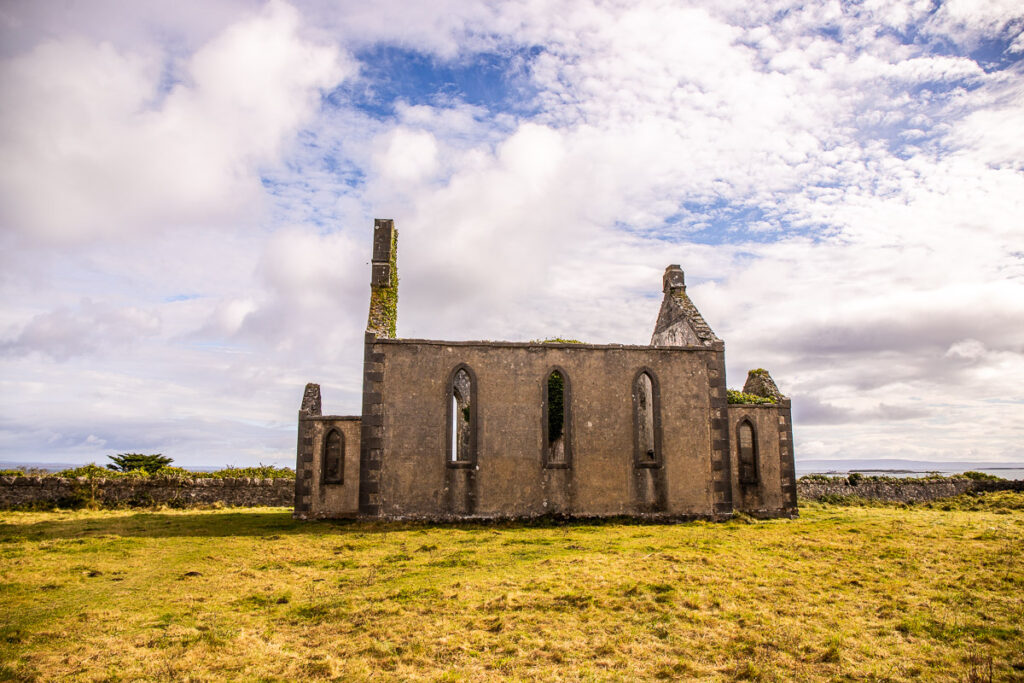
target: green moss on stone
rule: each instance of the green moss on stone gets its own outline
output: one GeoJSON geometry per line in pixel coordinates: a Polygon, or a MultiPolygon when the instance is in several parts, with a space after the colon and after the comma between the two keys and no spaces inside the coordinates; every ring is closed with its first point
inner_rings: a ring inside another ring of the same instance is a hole
{"type": "Polygon", "coordinates": [[[776,402],[772,399],[763,397],[743,392],[738,390],[727,389],[727,402],[730,404],[773,404],[776,402]]]}
{"type": "Polygon", "coordinates": [[[399,281],[397,266],[397,228],[392,233],[391,256],[390,260],[391,270],[390,282],[387,287],[371,288],[370,310],[369,315],[368,328],[379,336],[389,338],[397,338],[397,317],[398,285],[399,281]]]}

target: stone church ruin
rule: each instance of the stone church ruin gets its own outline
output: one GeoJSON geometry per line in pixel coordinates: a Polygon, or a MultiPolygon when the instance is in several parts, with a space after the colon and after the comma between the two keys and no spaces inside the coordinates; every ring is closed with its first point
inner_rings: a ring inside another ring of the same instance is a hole
{"type": "Polygon", "coordinates": [[[687,295],[683,272],[677,264],[667,267],[663,280],[664,297],[650,345],[467,341],[459,342],[397,338],[397,233],[393,221],[377,219],[374,225],[370,307],[364,346],[362,410],[359,416],[322,416],[319,385],[307,384],[299,412],[294,516],[301,518],[482,519],[554,515],[724,519],[739,511],[759,517],[793,516],[797,508],[790,404],[765,370],[751,371],[743,392],[727,392],[724,346],[687,295]]]}

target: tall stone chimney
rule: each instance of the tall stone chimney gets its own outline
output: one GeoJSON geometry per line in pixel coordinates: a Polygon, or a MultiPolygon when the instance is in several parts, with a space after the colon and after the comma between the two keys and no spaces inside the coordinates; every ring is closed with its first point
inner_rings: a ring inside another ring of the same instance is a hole
{"type": "Polygon", "coordinates": [[[679,264],[672,264],[667,267],[663,276],[663,287],[664,297],[651,341],[651,346],[709,346],[719,340],[686,294],[685,275],[679,264]]]}
{"type": "Polygon", "coordinates": [[[663,293],[668,294],[674,290],[680,290],[685,292],[685,280],[684,273],[679,264],[672,264],[667,267],[663,276],[663,293]]]}
{"type": "Polygon", "coordinates": [[[393,338],[397,336],[397,311],[398,289],[397,254],[397,232],[392,219],[375,219],[374,226],[371,283],[371,294],[367,330],[378,338],[393,338]]]}

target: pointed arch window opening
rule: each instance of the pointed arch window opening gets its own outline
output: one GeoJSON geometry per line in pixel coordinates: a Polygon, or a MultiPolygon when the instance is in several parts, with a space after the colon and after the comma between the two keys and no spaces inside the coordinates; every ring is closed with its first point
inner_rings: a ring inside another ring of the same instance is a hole
{"type": "Polygon", "coordinates": [[[340,430],[333,428],[324,436],[323,448],[322,479],[323,484],[344,484],[344,467],[345,445],[344,436],[340,430]]]}
{"type": "Polygon", "coordinates": [[[571,459],[570,408],[570,399],[569,384],[566,373],[561,368],[555,368],[548,373],[544,383],[543,411],[544,455],[544,466],[550,468],[569,468],[571,459]]]}
{"type": "MultiPolygon", "coordinates": [[[[459,459],[458,444],[459,438],[458,425],[453,418],[450,425],[450,460],[456,463],[459,459]]],[[[453,416],[458,415],[458,410],[459,398],[453,391],[451,410],[453,416]]]]}
{"type": "Polygon", "coordinates": [[[660,437],[660,397],[657,381],[649,370],[641,370],[637,375],[633,384],[635,463],[638,467],[660,467],[662,459],[660,437]]]}
{"type": "Polygon", "coordinates": [[[749,419],[745,418],[737,425],[737,439],[739,474],[739,482],[744,485],[754,485],[758,483],[758,470],[757,465],[758,455],[756,431],[749,419]]]}
{"type": "Polygon", "coordinates": [[[448,416],[447,435],[448,446],[445,460],[452,466],[466,466],[476,464],[476,423],[477,419],[475,402],[476,394],[475,377],[467,367],[461,366],[454,372],[449,383],[447,412],[448,416]]]}

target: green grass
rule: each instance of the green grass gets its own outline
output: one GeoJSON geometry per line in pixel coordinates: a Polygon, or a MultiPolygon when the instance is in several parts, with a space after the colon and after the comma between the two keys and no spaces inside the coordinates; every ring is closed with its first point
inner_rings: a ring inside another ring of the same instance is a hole
{"type": "Polygon", "coordinates": [[[1024,679],[1024,517],[1019,494],[1001,494],[1005,503],[978,510],[807,505],[797,520],[659,525],[624,522],[456,526],[342,522],[297,522],[283,509],[0,512],[0,679],[22,680],[528,680],[990,680],[1024,679]]]}

